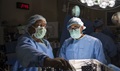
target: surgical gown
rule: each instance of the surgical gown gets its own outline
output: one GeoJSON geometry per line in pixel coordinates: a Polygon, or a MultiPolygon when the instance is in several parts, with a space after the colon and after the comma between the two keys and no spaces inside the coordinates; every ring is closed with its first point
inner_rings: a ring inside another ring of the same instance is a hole
{"type": "Polygon", "coordinates": [[[103,51],[102,44],[98,39],[88,35],[84,35],[83,37],[77,40],[75,40],[71,38],[70,38],[66,40],[65,41],[60,51],[59,57],[61,57],[67,60],[76,59],[96,59],[105,64],[107,64],[103,51]]]}
{"type": "Polygon", "coordinates": [[[30,34],[26,34],[24,35],[18,39],[18,43],[16,49],[16,54],[18,59],[15,64],[13,68],[13,71],[38,71],[38,67],[42,67],[43,65],[43,61],[45,60],[42,60],[46,57],[54,58],[52,51],[52,49],[48,41],[44,39],[43,38],[44,43],[39,43],[33,40],[29,35],[30,34]]]}
{"type": "Polygon", "coordinates": [[[91,34],[93,36],[97,38],[102,42],[104,51],[106,58],[109,63],[111,62],[110,59],[110,57],[114,57],[117,53],[117,48],[114,42],[111,37],[108,36],[100,32],[98,33],[97,31],[95,34],[95,32],[91,34]]]}

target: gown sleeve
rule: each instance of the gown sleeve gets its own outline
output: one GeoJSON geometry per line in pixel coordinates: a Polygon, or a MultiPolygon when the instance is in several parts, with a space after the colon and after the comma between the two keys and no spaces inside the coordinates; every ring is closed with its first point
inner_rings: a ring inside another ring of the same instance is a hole
{"type": "Polygon", "coordinates": [[[96,40],[95,45],[94,43],[95,47],[95,58],[101,62],[105,64],[107,64],[107,62],[105,58],[104,51],[103,53],[103,48],[102,44],[100,40],[96,40]]]}
{"type": "Polygon", "coordinates": [[[22,66],[27,67],[40,66],[42,67],[43,66],[44,58],[45,58],[48,56],[36,49],[35,43],[29,38],[25,37],[23,37],[22,39],[21,37],[18,41],[18,43],[16,49],[16,53],[17,57],[20,62],[22,66]]]}

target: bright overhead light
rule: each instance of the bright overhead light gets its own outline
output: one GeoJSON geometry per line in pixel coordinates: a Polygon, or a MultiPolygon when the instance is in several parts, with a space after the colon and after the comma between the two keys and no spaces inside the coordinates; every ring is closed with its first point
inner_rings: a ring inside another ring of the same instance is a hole
{"type": "Polygon", "coordinates": [[[94,6],[94,2],[91,0],[89,0],[86,2],[88,6],[94,6]]]}
{"type": "Polygon", "coordinates": [[[86,0],[81,0],[82,3],[86,3],[86,0]]]}
{"type": "Polygon", "coordinates": [[[102,8],[106,8],[108,5],[108,3],[107,2],[103,2],[98,5],[102,8]]]}
{"type": "Polygon", "coordinates": [[[109,5],[107,6],[112,7],[115,5],[115,1],[109,1],[109,5]]]}
{"type": "Polygon", "coordinates": [[[86,3],[88,7],[89,5],[90,7],[96,5],[97,5],[102,8],[110,7],[114,7],[115,5],[116,0],[80,0],[81,3],[86,3]]]}

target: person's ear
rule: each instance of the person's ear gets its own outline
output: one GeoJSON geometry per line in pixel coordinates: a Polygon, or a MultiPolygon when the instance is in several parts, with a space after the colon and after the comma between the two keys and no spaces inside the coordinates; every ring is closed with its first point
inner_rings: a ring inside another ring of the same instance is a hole
{"type": "Polygon", "coordinates": [[[81,25],[80,30],[83,30],[84,26],[82,26],[81,25]]]}

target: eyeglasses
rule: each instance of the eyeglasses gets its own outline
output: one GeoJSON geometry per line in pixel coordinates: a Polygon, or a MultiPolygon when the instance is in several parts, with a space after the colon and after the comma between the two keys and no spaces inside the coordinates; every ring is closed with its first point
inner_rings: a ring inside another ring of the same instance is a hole
{"type": "Polygon", "coordinates": [[[75,25],[71,26],[67,29],[70,30],[77,29],[81,27],[79,26],[75,26],[77,25],[73,26],[75,25]]]}

